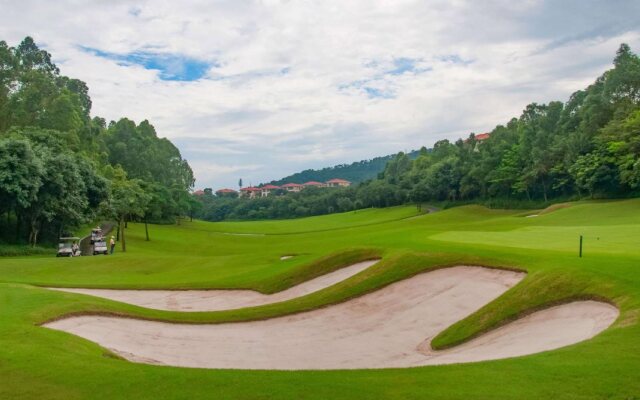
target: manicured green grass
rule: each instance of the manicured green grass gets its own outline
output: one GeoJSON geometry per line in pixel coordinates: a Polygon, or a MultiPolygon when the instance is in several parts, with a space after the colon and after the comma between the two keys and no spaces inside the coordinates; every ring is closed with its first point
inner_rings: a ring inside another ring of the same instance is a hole
{"type": "Polygon", "coordinates": [[[353,227],[371,225],[413,217],[420,214],[415,206],[399,206],[381,209],[372,208],[328,215],[284,220],[269,220],[249,222],[244,221],[232,222],[219,222],[206,224],[206,230],[229,233],[251,233],[274,234],[285,234],[332,230],[353,227]]]}
{"type": "Polygon", "coordinates": [[[197,221],[176,226],[150,226],[151,242],[145,242],[143,225],[129,224],[127,254],[63,259],[38,256],[0,259],[0,398],[101,398],[330,399],[390,398],[471,399],[631,399],[640,395],[640,215],[640,200],[623,201],[574,203],[527,219],[526,215],[540,212],[491,210],[478,206],[467,206],[413,218],[416,209],[407,207],[293,220],[211,224],[197,221]],[[106,349],[72,335],[39,327],[42,322],[70,314],[99,313],[193,323],[251,320],[303,311],[346,300],[429,269],[464,264],[524,269],[529,275],[517,286],[470,317],[450,327],[435,338],[434,345],[440,348],[455,345],[533,310],[580,298],[596,298],[614,302],[622,312],[613,327],[591,340],[551,352],[492,362],[406,369],[339,371],[253,371],[189,369],[129,363],[113,357],[106,349]],[[383,261],[340,284],[295,300],[241,310],[183,313],[145,309],[94,297],[46,290],[36,285],[133,288],[252,288],[269,294],[355,261],[380,257],[383,261]],[[577,235],[585,235],[585,257],[577,258],[577,235]],[[229,235],[228,233],[266,233],[266,235],[229,235]],[[281,262],[280,255],[297,255],[281,262]]]}

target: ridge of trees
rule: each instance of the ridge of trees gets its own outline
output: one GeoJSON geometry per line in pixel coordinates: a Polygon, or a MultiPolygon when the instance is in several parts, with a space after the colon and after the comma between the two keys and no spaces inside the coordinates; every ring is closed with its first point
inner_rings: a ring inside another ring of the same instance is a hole
{"type": "Polygon", "coordinates": [[[438,141],[430,151],[423,151],[414,159],[401,152],[387,162],[383,171],[378,177],[348,188],[328,190],[306,189],[299,193],[251,200],[202,196],[198,200],[203,204],[198,216],[209,220],[285,218],[324,214],[367,207],[383,207],[407,203],[444,202],[454,203],[475,202],[506,207],[522,204],[541,204],[570,199],[630,197],[640,195],[640,59],[627,44],[622,44],[615,55],[613,68],[605,72],[586,88],[573,93],[567,102],[553,101],[547,104],[529,103],[520,116],[494,128],[487,139],[478,142],[473,134],[466,139],[438,141]]]}
{"type": "MultiPolygon", "coordinates": [[[[344,179],[353,183],[357,183],[376,178],[378,174],[384,171],[386,164],[396,156],[395,154],[385,156],[375,157],[371,159],[357,161],[350,164],[340,164],[333,166],[320,169],[309,169],[298,172],[280,179],[268,183],[275,185],[280,185],[291,182],[300,184],[311,181],[325,182],[331,179],[336,178],[344,179]]],[[[415,150],[408,153],[409,158],[414,159],[419,155],[420,150],[415,150]]]]}
{"type": "Polygon", "coordinates": [[[8,243],[29,243],[35,246],[39,241],[51,242],[82,224],[101,218],[114,219],[122,223],[119,235],[124,236],[124,221],[134,218],[157,221],[171,221],[177,216],[186,214],[194,203],[189,194],[194,182],[193,173],[177,148],[167,139],[158,137],[154,127],[146,120],[138,124],[125,118],[107,123],[103,118],[91,116],[91,100],[86,82],[61,75],[50,54],[36,45],[32,38],[27,37],[15,48],[0,40],[0,216],[0,241],[8,243]]]}

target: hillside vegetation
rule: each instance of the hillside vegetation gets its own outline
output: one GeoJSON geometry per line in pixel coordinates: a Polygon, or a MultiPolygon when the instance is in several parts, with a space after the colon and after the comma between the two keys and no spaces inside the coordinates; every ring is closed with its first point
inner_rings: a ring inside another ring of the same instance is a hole
{"type": "MultiPolygon", "coordinates": [[[[397,155],[388,155],[365,160],[357,161],[350,164],[342,164],[315,170],[309,169],[287,176],[278,180],[269,182],[274,185],[280,185],[291,182],[300,184],[311,181],[325,182],[331,179],[336,178],[344,179],[354,183],[358,183],[377,178],[380,173],[384,171],[386,164],[397,155]]],[[[413,151],[406,154],[412,159],[416,158],[420,153],[420,151],[413,151]]]]}

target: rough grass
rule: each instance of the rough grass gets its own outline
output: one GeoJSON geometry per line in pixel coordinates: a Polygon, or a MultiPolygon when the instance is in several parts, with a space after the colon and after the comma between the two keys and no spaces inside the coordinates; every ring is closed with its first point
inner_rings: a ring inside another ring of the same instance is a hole
{"type": "MultiPolygon", "coordinates": [[[[522,218],[523,211],[492,210],[479,206],[465,206],[411,219],[378,219],[375,225],[363,225],[363,221],[300,220],[306,233],[258,236],[236,236],[219,233],[217,225],[200,222],[171,226],[151,226],[152,242],[144,242],[144,227],[132,224],[128,230],[128,254],[64,259],[33,257],[0,259],[0,398],[101,398],[332,399],[380,398],[483,399],[628,399],[640,393],[640,348],[636,345],[640,332],[640,246],[633,246],[640,237],[640,200],[610,202],[583,202],[534,218],[522,218]],[[269,371],[203,370],[134,364],[117,359],[96,344],[65,333],[41,328],[40,323],[66,315],[94,313],[190,323],[215,323],[261,319],[309,310],[346,300],[424,271],[461,264],[520,269],[529,273],[521,283],[468,318],[446,329],[432,342],[437,349],[455,345],[537,309],[574,299],[595,298],[611,301],[621,309],[620,319],[609,329],[594,339],[558,350],[525,357],[481,363],[407,369],[344,371],[269,371]],[[139,288],[252,288],[269,294],[355,261],[382,256],[381,262],[339,284],[291,301],[240,310],[184,313],[146,309],[94,297],[46,290],[33,285],[139,288]],[[620,237],[606,246],[586,246],[585,257],[579,259],[572,243],[575,232],[589,232],[620,237]],[[297,257],[281,262],[280,255],[297,253],[297,257]]],[[[278,227],[275,221],[270,232],[291,231],[295,226],[278,227]]]]}
{"type": "Polygon", "coordinates": [[[0,244],[0,257],[17,257],[35,255],[55,255],[57,250],[52,247],[43,247],[39,246],[33,247],[30,245],[20,245],[4,244],[0,244]]]}

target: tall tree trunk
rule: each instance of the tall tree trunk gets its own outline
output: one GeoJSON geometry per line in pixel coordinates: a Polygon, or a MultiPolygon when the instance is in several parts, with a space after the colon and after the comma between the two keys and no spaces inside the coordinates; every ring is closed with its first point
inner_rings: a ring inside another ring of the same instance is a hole
{"type": "Polygon", "coordinates": [[[21,221],[21,218],[17,211],[17,209],[15,213],[16,215],[16,221],[15,240],[17,244],[20,240],[21,221]]]}
{"type": "Polygon", "coordinates": [[[120,239],[120,231],[121,229],[120,220],[119,218],[117,225],[116,237],[116,241],[119,241],[120,239]]]}
{"type": "Polygon", "coordinates": [[[121,232],[120,235],[120,237],[122,252],[126,252],[126,248],[125,231],[125,225],[124,221],[121,221],[119,224],[121,232]]]}
{"type": "Polygon", "coordinates": [[[148,228],[147,218],[145,214],[144,221],[145,227],[146,241],[150,241],[149,235],[148,228]]]}
{"type": "Polygon", "coordinates": [[[37,243],[38,231],[39,230],[38,223],[37,219],[33,218],[31,220],[31,227],[30,240],[32,247],[35,247],[37,243]]]}

